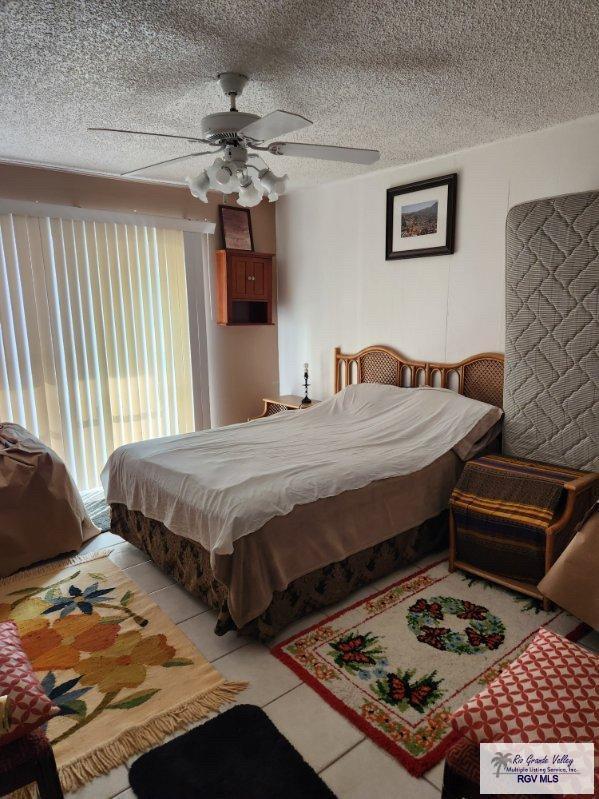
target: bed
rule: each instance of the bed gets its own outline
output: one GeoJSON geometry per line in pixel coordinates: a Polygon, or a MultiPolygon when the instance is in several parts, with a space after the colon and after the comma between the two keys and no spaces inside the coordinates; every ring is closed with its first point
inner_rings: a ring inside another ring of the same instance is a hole
{"type": "Polygon", "coordinates": [[[504,356],[489,352],[452,364],[409,361],[390,348],[375,345],[349,355],[335,349],[334,397],[308,410],[286,412],[240,425],[122,447],[110,457],[103,476],[111,509],[111,530],[145,551],[158,567],[217,611],[216,634],[233,629],[268,641],[292,621],[344,598],[355,590],[446,545],[448,500],[466,458],[491,445],[500,431],[504,356]],[[249,455],[254,454],[256,476],[247,473],[249,455]],[[464,403],[457,394],[480,402],[464,403]],[[318,443],[327,436],[327,447],[318,443]]]}

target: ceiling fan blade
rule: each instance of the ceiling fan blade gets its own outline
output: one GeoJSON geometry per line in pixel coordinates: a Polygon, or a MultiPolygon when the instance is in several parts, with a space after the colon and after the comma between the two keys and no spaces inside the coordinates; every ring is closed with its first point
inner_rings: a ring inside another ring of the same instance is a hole
{"type": "Polygon", "coordinates": [[[368,165],[375,163],[380,157],[380,152],[376,150],[315,144],[287,142],[272,142],[267,149],[271,154],[301,157],[306,157],[333,161],[337,161],[368,165]]]}
{"type": "Polygon", "coordinates": [[[91,127],[91,128],[86,129],[91,132],[112,132],[137,135],[143,135],[161,137],[184,140],[190,142],[200,142],[198,143],[212,144],[209,141],[199,138],[187,136],[182,136],[171,134],[159,133],[142,131],[118,129],[91,127]]]}
{"type": "Polygon", "coordinates": [[[276,110],[242,128],[239,133],[243,135],[259,141],[263,141],[278,136],[284,135],[311,125],[312,122],[300,115],[280,110],[276,110]]]}
{"type": "Polygon", "coordinates": [[[192,157],[211,154],[215,151],[202,151],[204,152],[191,153],[154,163],[121,173],[121,176],[124,176],[136,173],[149,168],[179,161],[192,157]]]}

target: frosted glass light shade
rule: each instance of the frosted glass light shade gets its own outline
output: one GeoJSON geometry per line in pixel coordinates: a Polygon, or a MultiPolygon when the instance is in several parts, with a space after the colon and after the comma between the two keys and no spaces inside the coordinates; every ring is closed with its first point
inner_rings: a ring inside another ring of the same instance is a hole
{"type": "Polygon", "coordinates": [[[268,195],[280,195],[284,194],[287,188],[288,176],[286,175],[279,177],[273,173],[270,169],[268,169],[260,173],[260,182],[264,189],[268,195]]]}
{"type": "Polygon", "coordinates": [[[231,179],[232,175],[230,170],[226,167],[221,167],[216,171],[215,176],[215,180],[219,185],[224,186],[228,184],[231,179]]]}
{"type": "Polygon", "coordinates": [[[251,181],[246,185],[240,187],[237,203],[243,207],[252,207],[258,204],[262,200],[262,195],[260,191],[259,192],[251,181]]]}
{"type": "Polygon", "coordinates": [[[206,173],[209,178],[211,188],[216,191],[222,192],[226,194],[235,192],[239,189],[239,184],[235,172],[235,162],[225,162],[222,158],[218,158],[207,168],[206,173]]]}
{"type": "Polygon", "coordinates": [[[210,179],[205,171],[198,174],[195,178],[187,177],[186,181],[193,196],[204,202],[208,202],[207,193],[210,188],[210,179]]]}

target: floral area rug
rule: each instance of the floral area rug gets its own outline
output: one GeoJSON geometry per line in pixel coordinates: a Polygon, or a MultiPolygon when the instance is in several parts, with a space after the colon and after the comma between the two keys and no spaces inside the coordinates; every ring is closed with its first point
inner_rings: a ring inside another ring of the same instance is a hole
{"type": "Polygon", "coordinates": [[[583,633],[576,619],[561,611],[543,612],[536,601],[458,572],[449,574],[445,560],[412,575],[330,617],[272,649],[273,654],[294,671],[336,709],[400,761],[410,773],[419,777],[441,760],[455,739],[451,725],[451,714],[475,695],[527,646],[538,629],[543,626],[574,639],[583,633]]]}
{"type": "Polygon", "coordinates": [[[12,619],[17,623],[24,648],[46,693],[62,712],[48,723],[47,734],[52,744],[65,794],[119,765],[134,754],[160,742],[172,732],[217,710],[225,702],[233,700],[243,684],[227,683],[176,626],[104,552],[50,564],[0,580],[0,620],[12,619]]]}

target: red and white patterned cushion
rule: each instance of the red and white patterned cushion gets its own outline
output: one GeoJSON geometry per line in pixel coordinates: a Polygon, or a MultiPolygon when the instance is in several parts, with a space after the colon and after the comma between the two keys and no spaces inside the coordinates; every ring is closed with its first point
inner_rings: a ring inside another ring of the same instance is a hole
{"type": "Polygon", "coordinates": [[[8,696],[9,723],[7,732],[0,734],[0,746],[5,744],[40,726],[61,711],[54,705],[44,692],[35,676],[30,662],[22,648],[16,624],[11,621],[0,622],[0,696],[8,696]]]}
{"type": "Polygon", "coordinates": [[[599,740],[599,657],[547,629],[542,628],[525,651],[486,688],[453,715],[453,725],[457,732],[477,742],[507,741],[530,742],[586,742],[599,740]]]}

